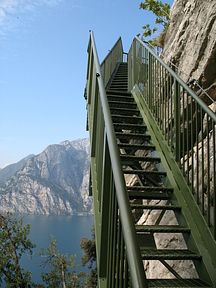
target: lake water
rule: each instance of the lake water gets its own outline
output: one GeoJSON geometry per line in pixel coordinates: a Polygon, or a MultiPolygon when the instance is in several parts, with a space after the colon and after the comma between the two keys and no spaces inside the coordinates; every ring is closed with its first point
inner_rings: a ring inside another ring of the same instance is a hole
{"type": "Polygon", "coordinates": [[[81,262],[82,251],[80,247],[80,239],[85,238],[91,239],[91,232],[93,225],[93,216],[37,216],[25,216],[23,219],[25,224],[30,224],[31,226],[30,238],[35,245],[36,243],[36,249],[34,249],[34,253],[33,257],[25,256],[22,262],[24,268],[32,272],[34,282],[40,282],[40,274],[44,268],[40,266],[43,259],[39,254],[42,248],[47,248],[49,244],[51,239],[56,239],[58,244],[58,249],[61,253],[68,254],[76,254],[76,263],[80,271],[85,271],[85,268],[82,267],[81,262]]]}

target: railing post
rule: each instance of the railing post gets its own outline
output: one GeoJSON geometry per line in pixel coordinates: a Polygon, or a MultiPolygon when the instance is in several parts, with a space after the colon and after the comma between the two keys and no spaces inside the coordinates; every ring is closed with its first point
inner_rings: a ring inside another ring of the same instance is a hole
{"type": "Polygon", "coordinates": [[[180,163],[181,155],[180,149],[181,149],[181,128],[180,118],[181,114],[180,99],[180,89],[179,84],[175,79],[174,81],[174,117],[175,121],[174,125],[175,133],[174,131],[175,139],[175,158],[177,163],[180,163]]]}

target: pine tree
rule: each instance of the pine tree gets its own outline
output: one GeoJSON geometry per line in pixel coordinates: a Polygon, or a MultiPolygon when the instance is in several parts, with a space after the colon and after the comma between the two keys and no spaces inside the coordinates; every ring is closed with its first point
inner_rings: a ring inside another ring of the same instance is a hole
{"type": "Polygon", "coordinates": [[[21,288],[32,287],[33,284],[31,280],[31,273],[24,270],[21,266],[21,259],[23,255],[27,253],[31,255],[35,246],[29,239],[30,225],[23,225],[22,219],[18,219],[18,220],[9,213],[5,215],[0,215],[0,279],[1,283],[5,283],[6,287],[21,288]]]}

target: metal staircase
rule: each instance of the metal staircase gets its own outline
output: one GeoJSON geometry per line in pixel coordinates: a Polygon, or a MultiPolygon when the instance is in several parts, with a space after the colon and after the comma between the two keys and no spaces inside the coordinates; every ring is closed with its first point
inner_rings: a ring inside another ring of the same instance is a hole
{"type": "MultiPolygon", "coordinates": [[[[129,85],[137,78],[139,73],[133,73],[130,63],[130,53],[127,64],[122,62],[123,54],[119,40],[103,63],[99,65],[92,33],[88,51],[90,56],[87,76],[88,122],[91,144],[91,171],[94,202],[98,274],[98,287],[212,287],[216,287],[216,268],[215,264],[216,244],[213,236],[192,195],[185,194],[190,185],[186,180],[177,162],[167,149],[165,140],[154,120],[154,105],[152,114],[141,96],[141,90],[136,87],[128,93],[128,75],[132,74],[132,80],[129,85]],[[152,261],[164,269],[166,276],[161,277],[159,271],[154,271],[154,278],[149,274],[146,267],[151,265],[152,261]],[[142,220],[143,215],[153,213],[151,223],[142,220]],[[167,239],[165,247],[161,247],[160,243],[161,239],[167,239]],[[110,72],[105,72],[108,65],[110,72]],[[107,79],[102,86],[102,80],[107,79]],[[175,245],[170,240],[174,239],[175,245]]],[[[161,83],[153,72],[153,76],[144,77],[145,81],[154,78],[155,84],[161,83]]],[[[147,64],[147,55],[142,55],[144,68],[139,70],[143,73],[147,64]]],[[[189,122],[188,113],[185,117],[189,122]]],[[[171,87],[171,82],[165,88],[171,87]]],[[[148,74],[150,69],[148,61],[148,74]]],[[[151,70],[156,71],[156,66],[151,70]]],[[[140,79],[136,83],[141,84],[140,79]]],[[[158,112],[161,108],[157,106],[158,112]]]]}

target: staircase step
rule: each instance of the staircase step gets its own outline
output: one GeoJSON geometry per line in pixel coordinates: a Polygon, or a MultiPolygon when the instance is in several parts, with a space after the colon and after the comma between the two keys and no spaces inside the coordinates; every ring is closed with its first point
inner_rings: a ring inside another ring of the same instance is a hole
{"type": "Polygon", "coordinates": [[[142,133],[146,132],[147,128],[144,124],[136,124],[126,123],[128,124],[124,123],[113,123],[115,129],[132,130],[130,131],[137,132],[144,132],[142,133]]]}
{"type": "Polygon", "coordinates": [[[139,156],[129,155],[121,154],[120,157],[123,163],[127,162],[131,162],[130,163],[135,161],[150,162],[159,162],[162,160],[158,157],[143,156],[139,156]]]}
{"type": "Polygon", "coordinates": [[[160,187],[142,186],[126,186],[129,196],[130,199],[136,199],[155,200],[166,200],[170,199],[173,192],[173,188],[165,187],[160,187]]]}
{"type": "Polygon", "coordinates": [[[133,169],[133,170],[123,169],[123,173],[126,174],[139,174],[151,176],[166,176],[167,174],[166,172],[160,171],[143,170],[139,170],[133,169]]]}
{"type": "Polygon", "coordinates": [[[128,133],[116,132],[116,137],[120,139],[130,139],[128,140],[135,139],[141,139],[150,140],[151,138],[151,136],[147,134],[133,133],[128,133]]]}
{"type": "Polygon", "coordinates": [[[130,149],[145,150],[151,150],[151,151],[155,150],[155,146],[153,145],[137,144],[120,143],[119,143],[118,145],[120,149],[130,149]]]}
{"type": "Polygon", "coordinates": [[[112,113],[120,115],[138,115],[136,116],[140,115],[140,114],[139,110],[135,109],[130,109],[115,107],[110,107],[111,113],[112,115],[112,113]]]}
{"type": "Polygon", "coordinates": [[[124,91],[115,90],[111,90],[107,89],[106,92],[107,94],[111,94],[114,95],[112,94],[119,95],[129,96],[133,99],[130,92],[125,91],[123,92],[124,91]]]}
{"type": "Polygon", "coordinates": [[[148,279],[148,287],[151,288],[176,288],[181,287],[186,288],[190,288],[197,287],[195,288],[201,287],[205,288],[212,287],[212,286],[205,282],[199,279],[148,279]]]}
{"type": "Polygon", "coordinates": [[[153,191],[162,192],[173,193],[173,188],[169,187],[152,186],[151,186],[126,186],[127,190],[134,191],[153,191]]]}
{"type": "Polygon", "coordinates": [[[135,209],[152,210],[179,210],[180,212],[181,208],[182,207],[175,205],[151,205],[137,204],[131,203],[130,206],[132,210],[135,209]]]}
{"type": "Polygon", "coordinates": [[[137,234],[138,233],[148,233],[146,232],[153,233],[190,233],[190,229],[186,227],[184,227],[177,225],[135,225],[137,234]]]}
{"type": "Polygon", "coordinates": [[[130,109],[137,109],[137,104],[134,102],[126,102],[120,101],[122,102],[118,101],[109,101],[110,108],[111,107],[123,108],[130,109]]]}
{"type": "Polygon", "coordinates": [[[122,115],[112,114],[112,116],[113,122],[118,123],[116,122],[120,123],[124,123],[139,124],[143,123],[143,118],[139,116],[130,116],[122,115]]]}
{"type": "Polygon", "coordinates": [[[135,199],[152,200],[166,200],[170,199],[170,194],[165,192],[154,192],[142,191],[144,192],[138,191],[128,191],[129,198],[131,199],[135,199]]]}
{"type": "Polygon", "coordinates": [[[120,84],[120,85],[115,84],[111,84],[110,86],[110,90],[118,90],[123,91],[121,90],[127,91],[127,84],[125,85],[120,84]]]}
{"type": "Polygon", "coordinates": [[[113,95],[109,94],[111,95],[107,95],[108,101],[113,101],[118,102],[122,103],[120,102],[134,103],[134,98],[130,96],[126,95],[115,95],[111,94],[113,95]]]}
{"type": "Polygon", "coordinates": [[[111,81],[117,81],[118,79],[122,80],[121,79],[127,82],[128,81],[128,77],[125,73],[123,74],[119,74],[115,75],[114,79],[111,81]]]}
{"type": "Polygon", "coordinates": [[[140,247],[141,255],[142,259],[145,260],[201,260],[201,256],[200,255],[189,250],[181,249],[172,250],[170,249],[147,249],[140,247]]]}
{"type": "Polygon", "coordinates": [[[127,82],[125,78],[117,78],[119,79],[115,78],[112,80],[112,81],[110,86],[114,85],[121,86],[119,85],[127,86],[127,82]]]}

